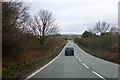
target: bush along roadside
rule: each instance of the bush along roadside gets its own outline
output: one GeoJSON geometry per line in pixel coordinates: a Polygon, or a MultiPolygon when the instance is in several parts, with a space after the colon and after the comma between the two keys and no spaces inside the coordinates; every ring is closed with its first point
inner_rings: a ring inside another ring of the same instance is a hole
{"type": "Polygon", "coordinates": [[[96,37],[83,37],[74,39],[74,42],[76,42],[78,46],[82,48],[83,50],[92,55],[102,59],[107,60],[111,62],[113,62],[119,64],[120,63],[119,60],[119,56],[118,41],[119,39],[117,38],[120,38],[116,32],[116,34],[112,34],[111,33],[103,35],[96,37]]]}
{"type": "Polygon", "coordinates": [[[50,61],[54,58],[60,53],[64,46],[67,42],[65,40],[61,39],[59,37],[55,38],[56,39],[46,41],[46,45],[44,45],[44,48],[39,50],[34,50],[26,52],[24,52],[17,56],[17,59],[12,56],[8,56],[3,58],[3,63],[2,78],[6,79],[15,78],[24,78],[26,77],[35,70],[41,67],[50,61]],[[47,46],[48,45],[50,46],[47,46]]]}

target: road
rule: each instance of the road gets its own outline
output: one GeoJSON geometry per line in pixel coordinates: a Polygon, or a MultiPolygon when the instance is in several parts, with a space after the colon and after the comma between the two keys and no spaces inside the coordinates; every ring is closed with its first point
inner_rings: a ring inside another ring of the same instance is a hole
{"type": "Polygon", "coordinates": [[[56,58],[46,65],[29,76],[27,77],[28,79],[31,78],[89,78],[87,79],[92,78],[94,78],[98,79],[99,78],[101,80],[110,80],[112,78],[118,78],[118,65],[101,59],[95,58],[97,57],[92,56],[85,52],[74,43],[75,42],[69,41],[65,46],[61,52],[56,58]],[[75,55],[73,56],[66,56],[64,55],[64,51],[65,47],[69,47],[69,46],[73,47],[75,51],[75,55]]]}

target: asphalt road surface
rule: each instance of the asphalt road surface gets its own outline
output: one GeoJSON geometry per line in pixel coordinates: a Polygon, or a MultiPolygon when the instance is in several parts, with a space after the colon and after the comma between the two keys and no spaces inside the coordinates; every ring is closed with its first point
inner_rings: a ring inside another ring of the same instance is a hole
{"type": "Polygon", "coordinates": [[[96,78],[96,79],[98,78],[102,80],[110,80],[110,78],[118,78],[118,65],[101,59],[95,58],[97,57],[92,56],[85,52],[73,42],[71,41],[69,41],[65,46],[59,55],[53,60],[49,63],[32,74],[26,78],[29,78],[27,79],[32,78],[96,78]],[[75,55],[73,56],[65,56],[65,50],[64,52],[65,47],[70,47],[70,46],[74,48],[75,55]]]}

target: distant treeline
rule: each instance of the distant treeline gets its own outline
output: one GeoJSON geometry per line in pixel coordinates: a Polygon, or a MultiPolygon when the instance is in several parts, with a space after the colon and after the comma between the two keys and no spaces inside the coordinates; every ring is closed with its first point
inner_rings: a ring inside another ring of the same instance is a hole
{"type": "MultiPolygon", "coordinates": [[[[84,32],[81,37],[82,38],[76,38],[73,40],[77,43],[78,43],[79,46],[89,53],[100,58],[102,58],[116,63],[120,63],[119,61],[119,57],[120,53],[119,55],[120,50],[118,46],[119,46],[119,41],[117,40],[120,40],[120,36],[118,32],[117,27],[109,27],[110,30],[108,32],[108,28],[105,32],[100,32],[102,33],[98,34],[94,32],[91,31],[93,31],[92,29],[84,32]]],[[[99,26],[99,29],[103,27],[104,28],[107,26],[99,26]]],[[[96,30],[95,27],[94,30],[96,30]]],[[[96,27],[98,27],[97,25],[96,27]]]]}

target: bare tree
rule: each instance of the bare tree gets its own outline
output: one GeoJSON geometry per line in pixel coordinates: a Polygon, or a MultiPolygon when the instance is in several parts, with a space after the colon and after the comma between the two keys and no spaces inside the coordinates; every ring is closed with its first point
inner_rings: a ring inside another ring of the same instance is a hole
{"type": "Polygon", "coordinates": [[[98,34],[107,33],[108,29],[109,31],[110,25],[111,24],[104,22],[106,21],[100,22],[100,21],[97,23],[96,24],[93,28],[90,28],[89,31],[91,31],[93,33],[98,34]]]}
{"type": "Polygon", "coordinates": [[[39,33],[37,32],[37,28],[34,22],[34,19],[30,17],[29,17],[26,22],[21,25],[20,30],[24,33],[28,33],[34,35],[39,36],[39,33]]]}
{"type": "Polygon", "coordinates": [[[17,41],[21,42],[19,39],[20,36],[21,38],[22,34],[19,29],[20,26],[26,22],[28,17],[29,17],[28,8],[28,7],[23,4],[25,3],[19,2],[13,1],[15,2],[2,2],[2,46],[3,56],[7,56],[9,54],[14,54],[9,52],[13,49],[16,49],[13,47],[19,47],[17,41]]]}
{"type": "Polygon", "coordinates": [[[114,33],[118,32],[118,28],[116,27],[112,27],[110,31],[110,32],[114,33]]]}
{"type": "Polygon", "coordinates": [[[42,41],[43,44],[44,42],[44,37],[52,34],[57,34],[58,32],[58,26],[55,22],[55,20],[52,16],[52,13],[47,10],[41,10],[39,11],[37,16],[34,16],[34,24],[35,26],[33,27],[37,29],[35,30],[37,30],[42,41]]]}
{"type": "Polygon", "coordinates": [[[8,34],[13,33],[14,34],[16,30],[19,30],[17,29],[15,28],[19,28],[21,25],[22,24],[26,21],[27,21],[28,16],[29,18],[28,8],[30,8],[25,6],[25,4],[24,6],[22,2],[3,2],[2,5],[2,25],[3,29],[2,27],[3,31],[2,29],[3,34],[10,33],[8,34]]]}

